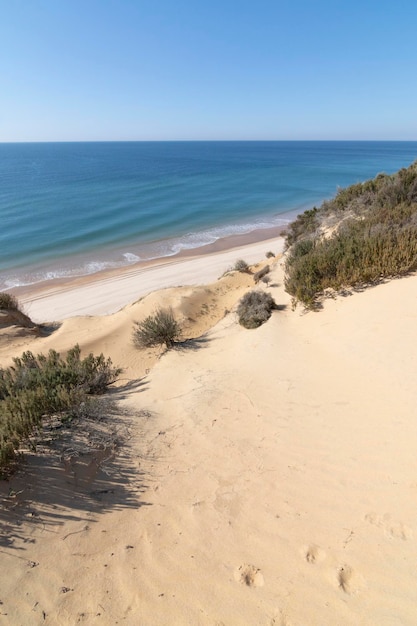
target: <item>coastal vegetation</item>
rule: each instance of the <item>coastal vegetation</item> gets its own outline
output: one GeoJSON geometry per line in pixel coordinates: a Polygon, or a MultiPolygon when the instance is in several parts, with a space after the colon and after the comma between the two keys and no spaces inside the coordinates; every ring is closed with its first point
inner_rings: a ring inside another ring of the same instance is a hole
{"type": "Polygon", "coordinates": [[[181,327],[175,319],[171,308],[158,308],[153,314],[148,316],[143,321],[135,322],[135,326],[133,334],[133,339],[136,346],[140,348],[148,348],[163,345],[168,349],[172,348],[175,342],[180,340],[182,331],[181,327]]]}
{"type": "Polygon", "coordinates": [[[253,275],[254,280],[255,284],[256,284],[264,278],[270,271],[270,267],[269,265],[265,265],[264,267],[253,275]]]}
{"type": "Polygon", "coordinates": [[[269,319],[272,312],[277,306],[272,296],[268,293],[254,290],[246,293],[239,301],[237,309],[239,324],[248,329],[257,328],[269,319]]]}
{"type": "Polygon", "coordinates": [[[15,457],[22,442],[28,442],[32,434],[41,428],[43,420],[49,416],[56,415],[62,420],[69,419],[78,412],[80,408],[90,404],[94,397],[103,393],[109,385],[115,382],[122,370],[114,367],[110,359],[106,359],[102,354],[95,356],[91,353],[82,359],[80,347],[76,344],[67,354],[64,360],[57,351],[50,350],[48,355],[40,354],[36,356],[29,351],[25,352],[19,357],[13,359],[13,365],[4,369],[0,367],[0,471],[15,457]]]}
{"type": "Polygon", "coordinates": [[[0,292],[0,324],[5,325],[3,324],[9,325],[13,324],[32,329],[37,329],[38,327],[22,310],[17,298],[14,295],[7,292],[0,292]]]}
{"type": "Polygon", "coordinates": [[[0,309],[9,310],[18,310],[19,308],[18,301],[16,297],[14,295],[7,292],[1,292],[0,295],[0,309]]]}
{"type": "Polygon", "coordinates": [[[287,251],[285,289],[293,298],[294,304],[300,302],[308,308],[316,308],[320,298],[328,293],[353,288],[362,288],[385,279],[402,276],[417,269],[417,161],[408,167],[392,175],[380,174],[374,179],[339,190],[335,198],[301,214],[289,227],[286,238],[287,251]]]}
{"type": "Polygon", "coordinates": [[[249,267],[248,263],[244,260],[242,259],[238,259],[235,263],[234,267],[233,268],[234,271],[244,272],[248,272],[249,271],[249,267]]]}

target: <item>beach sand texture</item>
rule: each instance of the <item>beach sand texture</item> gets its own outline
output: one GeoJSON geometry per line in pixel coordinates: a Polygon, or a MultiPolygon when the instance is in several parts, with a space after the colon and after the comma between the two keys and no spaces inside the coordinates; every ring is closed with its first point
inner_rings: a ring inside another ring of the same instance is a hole
{"type": "MultiPolygon", "coordinates": [[[[233,306],[254,281],[248,274],[236,274],[211,283],[219,274],[235,259],[253,254],[265,264],[265,251],[277,248],[276,242],[261,242],[260,247],[203,257],[191,284],[207,285],[163,289],[165,276],[152,276],[152,294],[105,317],[74,317],[73,301],[88,309],[88,296],[109,314],[108,300],[100,305],[100,294],[121,294],[127,284],[126,275],[115,276],[34,300],[28,312],[38,319],[52,321],[59,310],[63,324],[47,337],[1,337],[0,354],[3,365],[22,351],[66,350],[78,341],[84,351],[102,352],[126,370],[112,396],[119,400],[120,413],[102,426],[111,436],[112,445],[78,455],[69,446],[59,454],[29,453],[19,471],[1,486],[1,522],[0,614],[5,624],[68,625],[76,624],[278,626],[400,626],[417,624],[416,579],[417,547],[417,427],[416,412],[417,276],[394,280],[351,296],[327,301],[319,314],[293,310],[283,287],[283,272],[279,258],[273,264],[271,286],[265,287],[286,310],[275,311],[268,323],[255,330],[246,330],[238,325],[233,306]],[[203,337],[186,348],[161,355],[158,350],[139,351],[131,342],[132,323],[160,305],[171,305],[190,336],[203,337]]],[[[195,259],[164,266],[181,286],[186,283],[195,259]]],[[[119,295],[115,295],[110,306],[117,308],[119,295]]]]}

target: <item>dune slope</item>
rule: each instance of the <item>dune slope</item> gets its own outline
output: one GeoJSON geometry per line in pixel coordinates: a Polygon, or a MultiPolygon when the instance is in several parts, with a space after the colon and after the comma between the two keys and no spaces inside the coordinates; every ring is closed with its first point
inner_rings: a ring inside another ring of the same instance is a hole
{"type": "MultiPolygon", "coordinates": [[[[272,294],[287,310],[274,312],[269,322],[255,331],[240,328],[233,313],[211,318],[216,324],[199,344],[163,355],[150,355],[148,368],[129,341],[127,327],[147,299],[108,318],[75,318],[64,323],[54,339],[63,345],[77,336],[84,347],[103,350],[119,363],[126,360],[130,382],[141,376],[140,385],[122,384],[117,393],[124,411],[117,423],[125,444],[101,463],[93,458],[58,459],[45,455],[28,455],[27,464],[3,486],[1,609],[11,624],[41,624],[242,625],[319,626],[323,624],[374,625],[416,624],[415,602],[417,443],[415,356],[417,305],[417,276],[394,281],[352,296],[327,302],[320,313],[291,312],[280,267],[274,267],[272,294]]],[[[190,297],[201,313],[202,295],[190,288],[185,292],[171,290],[175,310],[192,319],[183,302],[190,297]]],[[[215,293],[216,311],[231,308],[230,289],[215,293]]],[[[150,307],[168,301],[166,292],[153,293],[150,307]]]]}

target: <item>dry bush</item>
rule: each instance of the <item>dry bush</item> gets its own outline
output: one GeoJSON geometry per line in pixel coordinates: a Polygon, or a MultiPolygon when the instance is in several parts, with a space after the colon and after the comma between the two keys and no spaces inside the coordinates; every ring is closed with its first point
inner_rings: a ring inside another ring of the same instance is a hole
{"type": "Polygon", "coordinates": [[[32,329],[38,329],[39,327],[22,311],[18,300],[14,295],[7,292],[0,292],[0,301],[1,321],[2,325],[14,325],[32,329]]]}
{"type": "Polygon", "coordinates": [[[265,276],[270,272],[270,267],[271,266],[267,265],[266,266],[254,274],[253,276],[255,284],[256,284],[265,276]]]}
{"type": "Polygon", "coordinates": [[[237,314],[239,319],[239,323],[246,328],[250,329],[258,327],[268,320],[271,315],[271,311],[278,307],[270,294],[262,291],[251,291],[244,295],[239,302],[237,309],[237,314]]]}
{"type": "Polygon", "coordinates": [[[171,308],[158,308],[153,315],[146,317],[142,322],[135,322],[135,327],[133,333],[134,344],[141,348],[147,348],[161,345],[165,345],[168,350],[180,339],[182,330],[181,327],[175,319],[171,308]]]}
{"type": "Polygon", "coordinates": [[[17,298],[12,294],[5,292],[0,292],[0,309],[8,311],[13,311],[20,310],[17,298]]]}
{"type": "Polygon", "coordinates": [[[242,259],[238,259],[233,267],[234,272],[235,271],[244,272],[248,272],[249,268],[249,267],[248,263],[244,260],[242,259]]]}

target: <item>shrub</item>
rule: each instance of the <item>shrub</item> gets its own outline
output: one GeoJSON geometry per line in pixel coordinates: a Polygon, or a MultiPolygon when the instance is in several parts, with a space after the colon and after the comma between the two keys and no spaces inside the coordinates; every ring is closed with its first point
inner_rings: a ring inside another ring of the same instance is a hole
{"type": "Polygon", "coordinates": [[[267,259],[272,258],[276,257],[275,256],[275,254],[271,251],[266,252],[266,255],[265,255],[267,259]]]}
{"type": "Polygon", "coordinates": [[[19,310],[19,307],[17,298],[12,294],[5,292],[0,292],[0,309],[6,310],[9,311],[14,311],[19,310]]]}
{"type": "Polygon", "coordinates": [[[286,241],[286,248],[290,247],[294,243],[302,237],[314,233],[317,229],[319,224],[318,215],[318,210],[315,206],[313,209],[308,210],[297,216],[296,220],[290,224],[287,230],[286,241]]]}
{"type": "Polygon", "coordinates": [[[73,411],[91,395],[103,393],[108,386],[115,381],[121,372],[121,368],[114,368],[110,359],[106,359],[102,354],[96,357],[91,354],[84,359],[80,357],[80,349],[78,344],[68,352],[66,359],[62,359],[56,351],[51,350],[47,356],[40,354],[36,356],[28,351],[19,358],[13,358],[13,366],[0,370],[0,467],[4,466],[14,455],[21,441],[29,436],[41,423],[43,417],[58,413],[66,416],[73,411]]]}
{"type": "Polygon", "coordinates": [[[246,261],[245,261],[242,259],[238,259],[235,263],[234,267],[233,268],[234,271],[245,272],[246,272],[249,270],[249,266],[246,261]]]}
{"type": "Polygon", "coordinates": [[[272,310],[276,309],[276,303],[270,294],[262,291],[251,291],[244,295],[239,302],[237,309],[237,314],[239,319],[239,323],[246,328],[250,329],[258,327],[268,320],[271,315],[272,310]]]}
{"type": "Polygon", "coordinates": [[[391,176],[379,174],[375,179],[339,190],[334,200],[323,203],[322,207],[298,217],[290,229],[286,244],[291,246],[287,256],[285,286],[287,292],[293,296],[295,302],[300,301],[308,308],[314,308],[318,298],[328,289],[338,290],[351,287],[363,286],[377,282],[384,278],[404,275],[417,269],[417,162],[391,176]],[[339,219],[338,226],[330,238],[320,237],[320,228],[325,227],[330,214],[332,221],[339,219]]]}
{"type": "Polygon", "coordinates": [[[173,314],[172,309],[158,308],[155,313],[147,317],[142,322],[135,322],[135,327],[133,335],[134,343],[141,348],[147,348],[165,344],[166,348],[169,349],[181,338],[181,327],[175,319],[173,314]]]}
{"type": "Polygon", "coordinates": [[[270,267],[271,266],[267,265],[266,266],[254,274],[254,276],[253,276],[255,284],[256,284],[265,276],[270,272],[270,267]]]}

